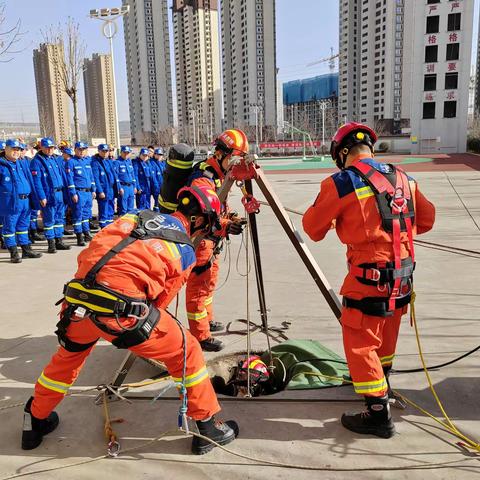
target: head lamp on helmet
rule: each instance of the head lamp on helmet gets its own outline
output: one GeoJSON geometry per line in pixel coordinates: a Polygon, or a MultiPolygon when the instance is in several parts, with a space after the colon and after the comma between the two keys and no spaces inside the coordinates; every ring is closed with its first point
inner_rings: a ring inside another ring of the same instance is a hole
{"type": "Polygon", "coordinates": [[[190,234],[200,230],[208,236],[221,228],[219,217],[221,209],[221,204],[214,190],[205,186],[191,186],[180,189],[177,196],[178,204],[177,210],[181,213],[185,215],[190,222],[190,234]],[[196,225],[198,216],[202,216],[206,221],[200,225],[196,225]]]}
{"type": "Polygon", "coordinates": [[[355,122],[349,122],[339,128],[332,139],[330,151],[332,158],[340,169],[344,169],[345,167],[346,159],[351,149],[357,145],[363,144],[369,147],[373,155],[374,152],[374,145],[378,139],[377,135],[373,129],[366,125],[355,122]]]}

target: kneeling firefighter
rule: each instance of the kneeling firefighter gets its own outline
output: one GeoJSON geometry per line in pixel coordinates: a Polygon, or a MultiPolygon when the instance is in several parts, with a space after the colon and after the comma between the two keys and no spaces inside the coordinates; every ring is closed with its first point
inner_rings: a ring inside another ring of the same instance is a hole
{"type": "MultiPolygon", "coordinates": [[[[59,419],[53,409],[62,399],[79,374],[86,358],[100,338],[109,341],[118,348],[127,349],[142,357],[162,361],[179,387],[183,402],[183,413],[195,419],[201,434],[223,445],[232,442],[238,433],[238,427],[235,421],[222,422],[216,421],[214,415],[221,410],[211,384],[199,343],[188,331],[183,329],[165,309],[185,282],[195,263],[195,256],[191,238],[200,233],[208,233],[217,227],[221,204],[213,191],[201,187],[183,188],[179,193],[179,209],[172,215],[160,214],[147,210],[126,214],[96,235],[93,241],[78,257],[78,269],[74,279],[65,285],[62,310],[56,332],[61,345],[41,374],[36,384],[34,396],[29,399],[25,407],[22,449],[35,449],[42,442],[42,437],[57,427],[59,419]]],[[[202,454],[214,448],[210,442],[194,437],[192,445],[193,454],[202,454]]]]}
{"type": "MultiPolygon", "coordinates": [[[[228,207],[224,204],[221,219],[221,229],[211,236],[202,240],[196,248],[197,263],[188,280],[186,291],[186,302],[187,316],[191,333],[199,340],[203,350],[208,351],[220,351],[225,345],[210,333],[222,330],[223,326],[221,322],[214,321],[213,308],[213,294],[217,284],[219,267],[218,256],[221,251],[223,238],[229,235],[237,235],[242,233],[246,220],[233,212],[229,212],[228,207]]],[[[174,211],[176,205],[171,199],[175,199],[175,193],[183,183],[188,185],[207,188],[217,191],[221,188],[224,179],[229,169],[238,157],[247,156],[249,149],[248,140],[244,132],[238,129],[231,129],[224,132],[214,141],[214,154],[205,161],[193,165],[194,153],[189,145],[181,144],[173,146],[170,150],[159,203],[163,212],[174,211]]]]}
{"type": "Polygon", "coordinates": [[[304,231],[315,241],[321,241],[330,229],[335,228],[340,241],[347,245],[348,273],[342,286],[343,304],[341,320],[345,353],[356,393],[365,396],[367,410],[359,414],[345,413],[341,420],[344,427],[354,432],[388,438],[396,432],[391,416],[389,400],[389,376],[395,352],[401,318],[406,312],[411,299],[415,264],[413,238],[432,229],[435,218],[435,208],[420,191],[416,182],[398,167],[373,160],[374,146],[377,140],[377,134],[368,126],[352,122],[344,125],[336,132],[331,144],[331,155],[341,171],[322,181],[320,191],[314,203],[306,212],[303,218],[304,231]]]}

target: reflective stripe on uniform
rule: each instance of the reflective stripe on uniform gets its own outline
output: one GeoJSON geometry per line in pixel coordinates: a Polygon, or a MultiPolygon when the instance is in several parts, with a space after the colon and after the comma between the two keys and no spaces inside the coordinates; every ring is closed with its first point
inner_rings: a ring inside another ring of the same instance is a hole
{"type": "Polygon", "coordinates": [[[176,244],[172,242],[164,241],[163,242],[173,259],[177,259],[181,257],[181,254],[176,244]]]}
{"type": "Polygon", "coordinates": [[[51,230],[55,227],[51,226],[49,227],[44,227],[44,230],[51,230]]]}
{"type": "Polygon", "coordinates": [[[89,222],[89,219],[85,219],[87,220],[82,220],[82,223],[86,223],[89,222]]]}
{"type": "Polygon", "coordinates": [[[377,380],[366,382],[353,382],[354,388],[356,393],[361,394],[375,393],[388,389],[387,382],[384,376],[381,380],[377,380]]]}
{"type": "Polygon", "coordinates": [[[380,356],[380,361],[382,365],[382,366],[387,365],[391,365],[395,356],[393,353],[392,355],[381,357],[380,356]]]}
{"type": "Polygon", "coordinates": [[[369,186],[365,186],[357,189],[355,191],[356,194],[358,199],[361,199],[373,196],[375,195],[373,191],[369,186]]]}
{"type": "Polygon", "coordinates": [[[56,381],[45,376],[46,375],[42,372],[39,378],[38,379],[38,383],[44,387],[50,390],[52,390],[59,393],[65,394],[68,392],[69,388],[72,384],[68,384],[63,382],[56,381]]]}
{"type": "Polygon", "coordinates": [[[72,224],[73,226],[77,226],[81,225],[82,222],[77,222],[72,224]]]}
{"type": "MultiPolygon", "coordinates": [[[[209,378],[208,371],[205,364],[201,369],[194,373],[185,377],[184,387],[189,388],[199,384],[200,383],[209,378]]],[[[176,377],[172,377],[173,381],[178,385],[175,386],[179,387],[182,383],[182,378],[176,377]]]]}
{"type": "Polygon", "coordinates": [[[207,306],[209,305],[212,304],[213,300],[213,297],[209,297],[205,300],[204,305],[207,306]]]}
{"type": "Polygon", "coordinates": [[[187,312],[187,319],[190,320],[198,321],[203,319],[207,317],[208,315],[208,313],[206,309],[202,310],[204,311],[198,312],[187,312]]]}
{"type": "Polygon", "coordinates": [[[161,195],[159,195],[159,199],[158,200],[160,205],[170,210],[176,210],[178,206],[178,204],[176,203],[168,202],[162,199],[161,195]]]}
{"type": "Polygon", "coordinates": [[[6,238],[12,237],[16,235],[14,234],[3,234],[3,237],[6,238]]]}
{"type": "Polygon", "coordinates": [[[65,226],[62,224],[55,224],[54,227],[57,228],[61,228],[65,226]]]}
{"type": "Polygon", "coordinates": [[[134,214],[126,214],[121,217],[122,220],[126,220],[130,222],[137,223],[138,221],[138,216],[134,214]]]}
{"type": "Polygon", "coordinates": [[[19,231],[21,232],[16,232],[16,235],[26,234],[30,233],[27,231],[19,231]]]}

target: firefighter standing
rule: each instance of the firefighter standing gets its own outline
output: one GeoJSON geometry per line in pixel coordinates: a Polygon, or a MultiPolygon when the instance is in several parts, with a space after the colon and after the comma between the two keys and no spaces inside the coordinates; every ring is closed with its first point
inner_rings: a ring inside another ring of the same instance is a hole
{"type": "Polygon", "coordinates": [[[154,190],[153,177],[149,159],[149,148],[141,148],[138,157],[133,160],[132,162],[135,174],[137,191],[136,196],[136,207],[139,209],[151,209],[151,200],[150,198],[154,190]]]}
{"type": "MultiPolygon", "coordinates": [[[[183,405],[188,404],[187,414],[196,421],[201,434],[223,445],[232,442],[238,433],[238,425],[232,421],[224,423],[216,421],[214,416],[220,409],[198,342],[165,310],[185,282],[195,262],[194,250],[190,238],[202,231],[207,233],[217,226],[220,203],[217,196],[207,188],[183,188],[179,195],[179,210],[173,215],[157,214],[147,210],[127,214],[97,234],[92,242],[78,257],[78,269],[74,279],[65,286],[65,299],[57,332],[61,346],[41,374],[36,384],[34,396],[29,399],[25,407],[25,416],[21,448],[28,450],[36,448],[45,436],[57,427],[59,420],[54,408],[62,399],[79,374],[86,358],[101,337],[119,348],[127,348],[139,356],[164,362],[183,395],[187,392],[183,405]]],[[[193,453],[202,454],[212,449],[213,444],[195,437],[192,444],[193,453]]]]}
{"type": "Polygon", "coordinates": [[[118,214],[121,215],[134,208],[134,196],[136,192],[136,182],[134,170],[131,159],[129,157],[132,150],[129,146],[121,146],[120,155],[116,161],[114,161],[114,169],[119,181],[121,189],[124,193],[119,192],[117,207],[118,214]]]}
{"type": "Polygon", "coordinates": [[[48,249],[47,253],[55,253],[59,250],[70,250],[70,246],[63,243],[65,206],[64,201],[64,173],[58,163],[54,154],[55,144],[51,138],[47,137],[40,140],[40,151],[35,155],[30,164],[31,173],[33,178],[34,190],[39,201],[42,213],[44,228],[44,234],[48,243],[48,249]]]}
{"type": "MultiPolygon", "coordinates": [[[[205,239],[200,242],[196,250],[197,263],[187,283],[186,296],[187,317],[189,322],[190,330],[199,341],[204,351],[220,351],[224,346],[222,342],[211,336],[211,332],[220,331],[223,327],[222,323],[214,321],[213,310],[213,294],[217,283],[219,264],[217,257],[219,251],[218,246],[221,241],[220,235],[217,241],[205,239]]],[[[247,155],[249,148],[248,139],[243,131],[236,129],[224,131],[216,140],[213,156],[204,162],[195,165],[193,173],[190,178],[189,184],[193,186],[205,186],[215,191],[220,188],[231,163],[233,157],[247,155]]],[[[243,219],[233,216],[228,219],[225,215],[222,220],[222,228],[223,234],[240,234],[243,229],[243,219]]]]}
{"type": "Polygon", "coordinates": [[[435,217],[435,209],[419,190],[415,181],[393,165],[376,162],[373,158],[374,146],[378,136],[368,126],[352,122],[341,127],[332,140],[331,154],[341,171],[324,180],[314,204],[306,212],[303,218],[304,231],[315,241],[322,240],[330,228],[335,228],[340,241],[347,245],[348,273],[342,286],[343,304],[341,320],[345,353],[356,393],[365,396],[367,411],[358,414],[346,413],[341,418],[344,427],[354,432],[388,438],[396,432],[390,413],[388,376],[391,369],[402,315],[406,313],[412,292],[412,276],[415,265],[413,243],[413,236],[431,230],[435,217]]]}

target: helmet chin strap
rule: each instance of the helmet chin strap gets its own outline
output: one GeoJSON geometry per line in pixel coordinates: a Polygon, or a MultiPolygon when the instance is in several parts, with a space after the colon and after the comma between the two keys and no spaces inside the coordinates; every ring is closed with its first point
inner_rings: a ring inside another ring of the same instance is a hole
{"type": "Polygon", "coordinates": [[[345,168],[346,162],[350,149],[346,147],[344,147],[339,153],[337,159],[335,159],[335,162],[337,166],[340,170],[344,170],[345,168]]]}

